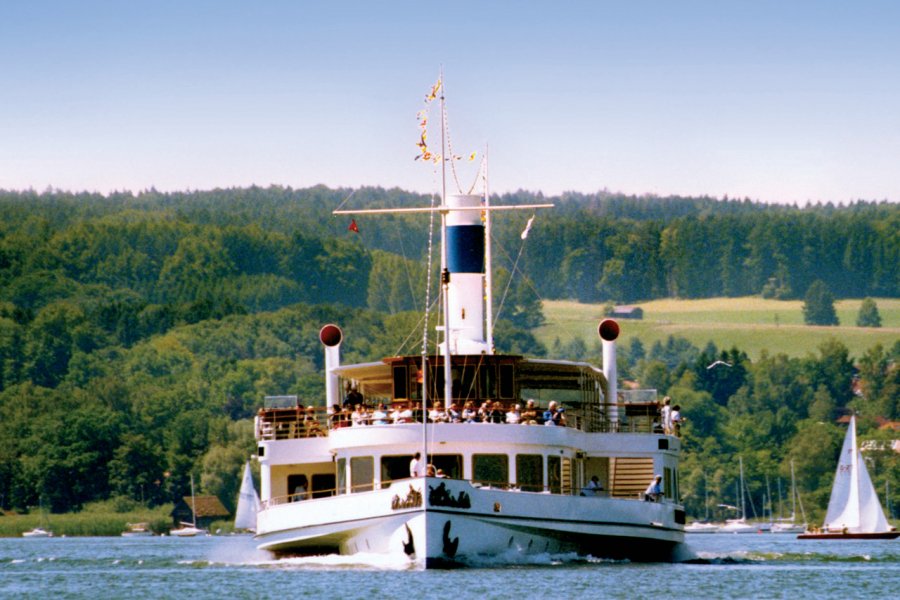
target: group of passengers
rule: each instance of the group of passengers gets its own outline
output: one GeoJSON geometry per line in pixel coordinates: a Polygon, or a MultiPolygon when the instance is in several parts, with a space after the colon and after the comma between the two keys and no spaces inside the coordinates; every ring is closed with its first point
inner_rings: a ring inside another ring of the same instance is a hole
{"type": "Polygon", "coordinates": [[[481,423],[566,426],[565,408],[559,406],[556,401],[551,401],[546,410],[540,410],[532,399],[528,400],[523,411],[521,404],[516,404],[507,410],[500,401],[486,400],[478,406],[471,400],[464,403],[461,408],[455,401],[446,407],[440,400],[436,401],[426,415],[419,402],[411,402],[390,408],[384,403],[380,403],[370,411],[363,401],[351,402],[349,395],[342,408],[336,409],[329,408],[329,419],[333,428],[420,422],[427,416],[428,423],[481,423]]]}

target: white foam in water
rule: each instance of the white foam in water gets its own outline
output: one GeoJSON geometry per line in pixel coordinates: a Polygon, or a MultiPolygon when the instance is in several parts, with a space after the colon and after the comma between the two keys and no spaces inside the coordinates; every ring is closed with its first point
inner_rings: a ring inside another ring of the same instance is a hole
{"type": "Polygon", "coordinates": [[[419,569],[423,566],[421,562],[411,560],[403,553],[387,554],[365,553],[359,553],[351,555],[325,555],[302,557],[294,557],[278,559],[271,559],[266,563],[274,566],[294,568],[341,569],[346,568],[382,570],[412,570],[419,569]]]}

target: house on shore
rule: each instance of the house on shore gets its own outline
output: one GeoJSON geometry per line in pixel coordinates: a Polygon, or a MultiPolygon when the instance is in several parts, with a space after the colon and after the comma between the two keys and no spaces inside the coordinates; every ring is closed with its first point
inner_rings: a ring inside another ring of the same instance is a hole
{"type": "MultiPolygon", "coordinates": [[[[204,529],[208,528],[213,521],[227,519],[232,515],[216,496],[208,495],[204,496],[195,496],[194,501],[194,505],[196,512],[196,523],[197,527],[204,529]]],[[[174,507],[171,513],[175,527],[179,526],[182,522],[191,523],[193,519],[190,496],[185,496],[174,507]]]]}

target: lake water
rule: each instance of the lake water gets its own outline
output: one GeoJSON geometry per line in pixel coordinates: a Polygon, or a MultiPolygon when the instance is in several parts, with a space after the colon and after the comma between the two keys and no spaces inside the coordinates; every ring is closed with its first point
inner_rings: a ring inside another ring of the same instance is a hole
{"type": "Polygon", "coordinates": [[[402,557],[324,557],[275,560],[256,550],[252,537],[242,536],[181,539],[168,537],[134,538],[0,539],[0,598],[279,598],[315,597],[330,598],[518,598],[688,598],[895,598],[900,590],[900,541],[801,541],[790,535],[764,534],[728,535],[687,535],[695,561],[672,564],[645,564],[587,560],[572,556],[539,556],[526,565],[500,567],[487,563],[474,568],[449,571],[422,571],[402,557]]]}

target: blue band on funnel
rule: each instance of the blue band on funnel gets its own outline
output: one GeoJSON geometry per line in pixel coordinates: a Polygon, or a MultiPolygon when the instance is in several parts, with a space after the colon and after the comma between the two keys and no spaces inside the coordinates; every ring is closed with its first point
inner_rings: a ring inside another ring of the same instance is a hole
{"type": "Polygon", "coordinates": [[[484,273],[484,225],[457,225],[447,227],[448,259],[448,268],[451,273],[484,273]]]}

